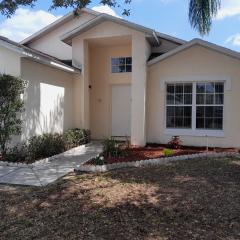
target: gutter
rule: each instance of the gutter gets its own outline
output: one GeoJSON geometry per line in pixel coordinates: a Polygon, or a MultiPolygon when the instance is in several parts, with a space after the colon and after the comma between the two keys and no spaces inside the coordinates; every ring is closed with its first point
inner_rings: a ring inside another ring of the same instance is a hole
{"type": "Polygon", "coordinates": [[[62,70],[66,72],[75,73],[80,73],[81,71],[82,70],[72,67],[71,67],[65,64],[60,61],[56,60],[53,58],[49,57],[49,58],[43,54],[38,53],[33,50],[26,48],[28,47],[22,46],[18,46],[7,41],[0,39],[0,45],[10,50],[14,51],[18,53],[22,56],[30,59],[36,62],[42,63],[42,64],[62,70]]]}
{"type": "Polygon", "coordinates": [[[23,50],[24,51],[19,51],[20,54],[27,57],[28,58],[33,60],[34,61],[39,62],[45,65],[59,69],[68,72],[75,73],[79,73],[80,71],[64,64],[59,61],[50,60],[46,58],[39,55],[36,55],[23,50]]]}

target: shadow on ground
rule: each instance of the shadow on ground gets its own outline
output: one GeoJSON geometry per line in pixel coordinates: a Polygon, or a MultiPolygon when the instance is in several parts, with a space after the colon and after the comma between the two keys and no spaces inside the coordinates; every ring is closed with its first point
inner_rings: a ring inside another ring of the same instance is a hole
{"type": "Polygon", "coordinates": [[[95,174],[69,175],[55,184],[47,187],[37,188],[2,186],[0,192],[1,211],[0,216],[1,220],[0,225],[1,239],[140,239],[227,239],[231,240],[240,239],[240,161],[232,159],[212,160],[204,159],[187,161],[165,166],[148,168],[119,170],[103,174],[95,174]]]}

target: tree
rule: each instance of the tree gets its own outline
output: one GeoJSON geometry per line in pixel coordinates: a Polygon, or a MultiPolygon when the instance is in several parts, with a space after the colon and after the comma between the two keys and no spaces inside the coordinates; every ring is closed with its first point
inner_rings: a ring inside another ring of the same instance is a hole
{"type": "MultiPolygon", "coordinates": [[[[212,24],[212,20],[217,13],[219,9],[221,4],[221,0],[189,0],[189,20],[192,27],[196,30],[202,35],[205,35],[209,33],[212,24]]],[[[10,17],[15,12],[18,7],[23,6],[29,6],[33,7],[36,4],[37,0],[2,0],[0,3],[0,12],[8,17],[10,17]]],[[[52,0],[52,4],[49,9],[53,9],[63,7],[67,8],[68,7],[74,8],[76,15],[78,12],[78,10],[87,6],[91,3],[91,0],[52,0]]],[[[107,5],[111,7],[123,7],[123,15],[130,15],[130,9],[124,7],[130,4],[132,0],[99,0],[99,4],[107,5]]]]}
{"type": "Polygon", "coordinates": [[[189,20],[192,27],[198,31],[201,35],[205,35],[209,34],[211,28],[212,22],[212,20],[216,15],[221,5],[221,0],[190,0],[189,7],[189,20]]]}
{"type": "Polygon", "coordinates": [[[23,112],[24,103],[21,98],[21,94],[23,94],[27,83],[23,80],[10,75],[2,74],[0,76],[0,151],[2,155],[6,155],[7,145],[11,140],[14,135],[20,135],[21,131],[22,120],[20,118],[20,113],[23,112]]]}

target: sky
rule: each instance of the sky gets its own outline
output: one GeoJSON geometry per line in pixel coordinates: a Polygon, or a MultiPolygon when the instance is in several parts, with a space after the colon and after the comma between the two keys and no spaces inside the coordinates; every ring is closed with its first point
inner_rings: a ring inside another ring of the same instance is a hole
{"type": "MultiPolygon", "coordinates": [[[[194,38],[202,38],[196,31],[192,29],[188,21],[188,6],[189,0],[133,0],[130,6],[131,14],[128,18],[121,15],[123,9],[119,8],[111,9],[106,6],[99,6],[99,1],[93,0],[91,4],[88,7],[98,11],[107,13],[124,18],[127,20],[152,28],[159,32],[163,33],[186,40],[190,40],[194,38]]],[[[34,8],[19,8],[13,16],[9,19],[0,15],[0,34],[16,41],[20,41],[71,11],[71,9],[60,8],[52,11],[48,11],[51,4],[51,0],[46,0],[42,1],[38,0],[34,8]]],[[[222,0],[222,5],[218,14],[214,20],[210,34],[204,37],[203,39],[240,52],[240,0],[222,0]]]]}

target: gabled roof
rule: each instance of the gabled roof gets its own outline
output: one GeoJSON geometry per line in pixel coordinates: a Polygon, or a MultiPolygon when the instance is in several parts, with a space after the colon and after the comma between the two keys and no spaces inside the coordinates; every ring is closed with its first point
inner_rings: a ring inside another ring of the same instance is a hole
{"type": "MultiPolygon", "coordinates": [[[[52,23],[48,25],[44,28],[38,31],[32,35],[28,37],[20,42],[22,44],[28,44],[33,41],[41,37],[41,36],[50,32],[55,28],[56,28],[73,19],[75,16],[74,12],[71,12],[62,17],[52,23]]],[[[100,13],[97,12],[90,9],[87,9],[85,8],[80,11],[85,12],[91,14],[95,16],[99,15],[100,13]]]]}
{"type": "MultiPolygon", "coordinates": [[[[138,31],[142,31],[148,34],[154,38],[155,38],[158,43],[158,38],[161,38],[174,42],[178,44],[184,44],[186,41],[164,34],[138,24],[136,24],[114,16],[98,12],[90,9],[84,8],[80,11],[91,14],[96,17],[95,18],[73,30],[67,33],[62,37],[66,36],[65,35],[69,37],[70,33],[75,33],[75,31],[79,31],[76,29],[82,30],[83,26],[87,26],[85,27],[89,29],[94,26],[95,26],[103,21],[112,21],[126,26],[130,28],[136,29],[138,31]]],[[[41,37],[46,34],[50,32],[54,29],[73,19],[75,16],[74,12],[71,12],[64,16],[37,32],[20,42],[22,44],[26,45],[41,37]]]]}
{"type": "Polygon", "coordinates": [[[53,57],[49,55],[43,53],[39,51],[25,46],[19,43],[13,41],[5,37],[1,36],[0,37],[0,46],[2,46],[13,51],[18,53],[23,57],[25,57],[37,62],[68,72],[77,73],[81,72],[80,71],[79,69],[72,67],[68,66],[70,65],[65,64],[56,58],[53,57]]]}
{"type": "Polygon", "coordinates": [[[145,27],[141,25],[116,17],[103,13],[97,16],[84,24],[68,32],[61,36],[61,40],[65,42],[66,43],[71,45],[71,40],[76,36],[84,32],[85,32],[101,23],[107,21],[115,22],[116,23],[138,31],[144,32],[150,36],[153,36],[158,42],[158,37],[175,42],[181,44],[185,43],[185,41],[177,38],[172,37],[168,35],[157,32],[153,29],[145,27]]]}
{"type": "Polygon", "coordinates": [[[229,49],[212,43],[199,39],[196,38],[180,46],[179,46],[172,50],[164,54],[149,61],[148,64],[150,66],[164,60],[181,52],[193,46],[198,45],[214,51],[221,53],[226,55],[240,60],[240,53],[229,49]]]}

